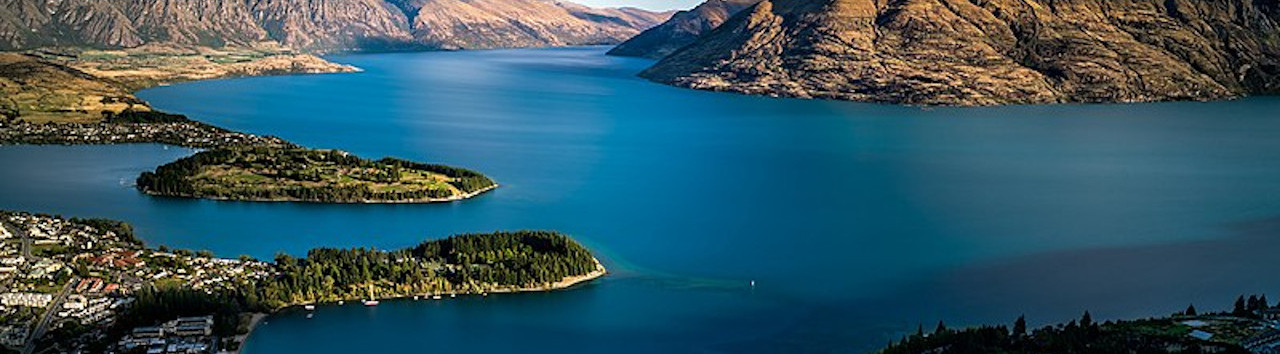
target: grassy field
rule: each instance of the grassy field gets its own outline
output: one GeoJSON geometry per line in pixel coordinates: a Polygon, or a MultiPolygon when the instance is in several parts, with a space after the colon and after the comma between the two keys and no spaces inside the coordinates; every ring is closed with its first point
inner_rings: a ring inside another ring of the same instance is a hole
{"type": "Polygon", "coordinates": [[[308,161],[298,177],[281,173],[282,166],[269,164],[255,163],[237,160],[225,165],[208,166],[190,178],[196,188],[206,193],[220,193],[229,189],[233,191],[258,191],[278,189],[307,188],[365,188],[374,192],[397,192],[436,191],[446,195],[458,195],[462,192],[448,183],[453,179],[442,174],[415,170],[402,170],[398,179],[392,180],[388,168],[381,166],[364,167],[358,166],[346,166],[327,161],[308,161]]]}
{"type": "Polygon", "coordinates": [[[100,50],[80,48],[44,48],[20,53],[0,52],[0,118],[19,119],[34,123],[93,123],[102,121],[105,112],[118,113],[125,110],[150,111],[150,107],[130,92],[169,83],[227,77],[304,73],[354,72],[356,68],[329,62],[311,55],[296,53],[281,47],[218,48],[156,45],[145,45],[140,47],[118,50],[100,50]]]}

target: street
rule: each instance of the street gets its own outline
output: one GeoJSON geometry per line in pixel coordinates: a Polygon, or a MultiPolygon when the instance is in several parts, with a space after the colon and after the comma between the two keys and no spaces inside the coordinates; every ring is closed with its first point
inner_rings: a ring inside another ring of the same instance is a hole
{"type": "Polygon", "coordinates": [[[65,301],[73,289],[73,284],[78,283],[79,277],[72,277],[71,279],[49,305],[45,310],[37,324],[32,331],[27,343],[21,354],[30,354],[34,352],[38,339],[42,337],[45,333],[49,324],[52,320],[57,309],[62,307],[63,302],[65,301]]]}

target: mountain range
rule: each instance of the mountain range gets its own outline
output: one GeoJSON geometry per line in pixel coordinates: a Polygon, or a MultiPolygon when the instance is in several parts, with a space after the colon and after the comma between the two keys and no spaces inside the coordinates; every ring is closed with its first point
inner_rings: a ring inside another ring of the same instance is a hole
{"type": "Polygon", "coordinates": [[[718,27],[735,14],[760,2],[762,0],[709,0],[691,10],[676,13],[666,22],[658,26],[651,28],[620,44],[608,52],[609,55],[642,57],[654,59],[660,59],[695,41],[702,35],[718,27]]]}
{"type": "Polygon", "coordinates": [[[1220,99],[1280,92],[1280,4],[1275,1],[1230,0],[766,0],[729,18],[725,23],[666,57],[640,75],[651,80],[691,88],[789,97],[820,98],[926,105],[980,105],[1085,102],[1125,102],[1220,99]]]}
{"type": "Polygon", "coordinates": [[[667,19],[672,14],[631,8],[601,9],[552,0],[104,0],[82,1],[52,0],[0,0],[0,50],[17,50],[53,46],[80,46],[106,48],[129,48],[151,43],[218,47],[228,45],[254,46],[264,42],[275,42],[295,49],[312,52],[371,51],[419,49],[473,49],[602,44],[618,43],[667,19]]]}

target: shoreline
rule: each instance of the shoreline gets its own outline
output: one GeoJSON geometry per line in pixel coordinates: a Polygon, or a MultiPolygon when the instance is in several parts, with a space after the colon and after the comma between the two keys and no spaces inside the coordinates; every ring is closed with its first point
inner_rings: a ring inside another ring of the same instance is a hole
{"type": "Polygon", "coordinates": [[[241,353],[248,338],[253,332],[263,321],[267,317],[271,314],[255,312],[256,313],[250,313],[251,318],[246,333],[242,334],[237,334],[234,338],[238,346],[235,350],[230,351],[223,349],[218,352],[220,354],[237,354],[241,353]]]}
{"type": "MultiPolygon", "coordinates": [[[[415,297],[429,298],[433,296],[460,295],[510,294],[566,290],[578,285],[595,280],[608,275],[608,271],[598,259],[593,257],[596,269],[584,275],[567,277],[555,282],[538,286],[496,288],[480,291],[425,293],[395,295],[378,298],[377,300],[390,300],[409,299],[415,297]]],[[[327,300],[315,302],[291,303],[272,310],[272,315],[286,309],[308,305],[324,305],[331,304],[336,305],[337,301],[350,302],[357,302],[367,299],[357,298],[346,298],[334,300],[327,300]]]]}
{"type": "MultiPolygon", "coordinates": [[[[487,294],[511,294],[558,291],[567,290],[579,285],[604,277],[609,272],[597,258],[593,257],[596,266],[595,270],[583,275],[567,277],[556,282],[536,287],[527,287],[495,289],[481,292],[438,293],[388,296],[377,300],[400,300],[418,297],[431,301],[433,296],[456,295],[476,295],[487,296],[487,294]]],[[[248,339],[261,324],[269,317],[274,316],[291,308],[295,308],[307,305],[326,305],[339,306],[336,301],[341,301],[354,303],[364,299],[349,299],[319,302],[290,304],[274,309],[267,313],[256,312],[251,314],[252,318],[248,331],[244,334],[235,337],[240,346],[234,351],[221,350],[218,354],[238,354],[242,352],[248,339]]]]}
{"type": "Polygon", "coordinates": [[[496,189],[501,185],[496,183],[495,184],[470,193],[466,193],[460,194],[446,198],[430,198],[423,200],[414,199],[401,201],[381,200],[339,201],[322,201],[298,199],[273,199],[251,198],[240,199],[236,198],[196,196],[190,195],[175,195],[161,194],[146,190],[138,189],[141,192],[150,196],[157,197],[191,199],[198,199],[227,202],[272,203],[329,204],[367,205],[390,204],[427,204],[444,203],[467,200],[496,189]]]}

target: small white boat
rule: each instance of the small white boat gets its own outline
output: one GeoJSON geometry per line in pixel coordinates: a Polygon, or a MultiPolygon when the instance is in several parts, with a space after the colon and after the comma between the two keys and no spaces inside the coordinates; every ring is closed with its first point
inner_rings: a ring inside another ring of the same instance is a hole
{"type": "Polygon", "coordinates": [[[415,301],[419,300],[421,298],[418,296],[414,296],[413,299],[415,301]]]}
{"type": "Polygon", "coordinates": [[[456,294],[450,294],[451,299],[452,298],[456,298],[456,294]]]}
{"type": "Polygon", "coordinates": [[[439,295],[434,295],[432,298],[435,300],[439,300],[443,298],[439,295]]]}
{"type": "Polygon", "coordinates": [[[340,304],[340,306],[345,304],[345,301],[341,300],[340,299],[337,303],[339,306],[340,304]]]}
{"type": "Polygon", "coordinates": [[[307,319],[312,319],[314,314],[310,313],[309,312],[306,316],[307,319]]]}
{"type": "Polygon", "coordinates": [[[312,304],[307,304],[303,306],[306,311],[313,311],[315,310],[315,306],[312,304]]]}

